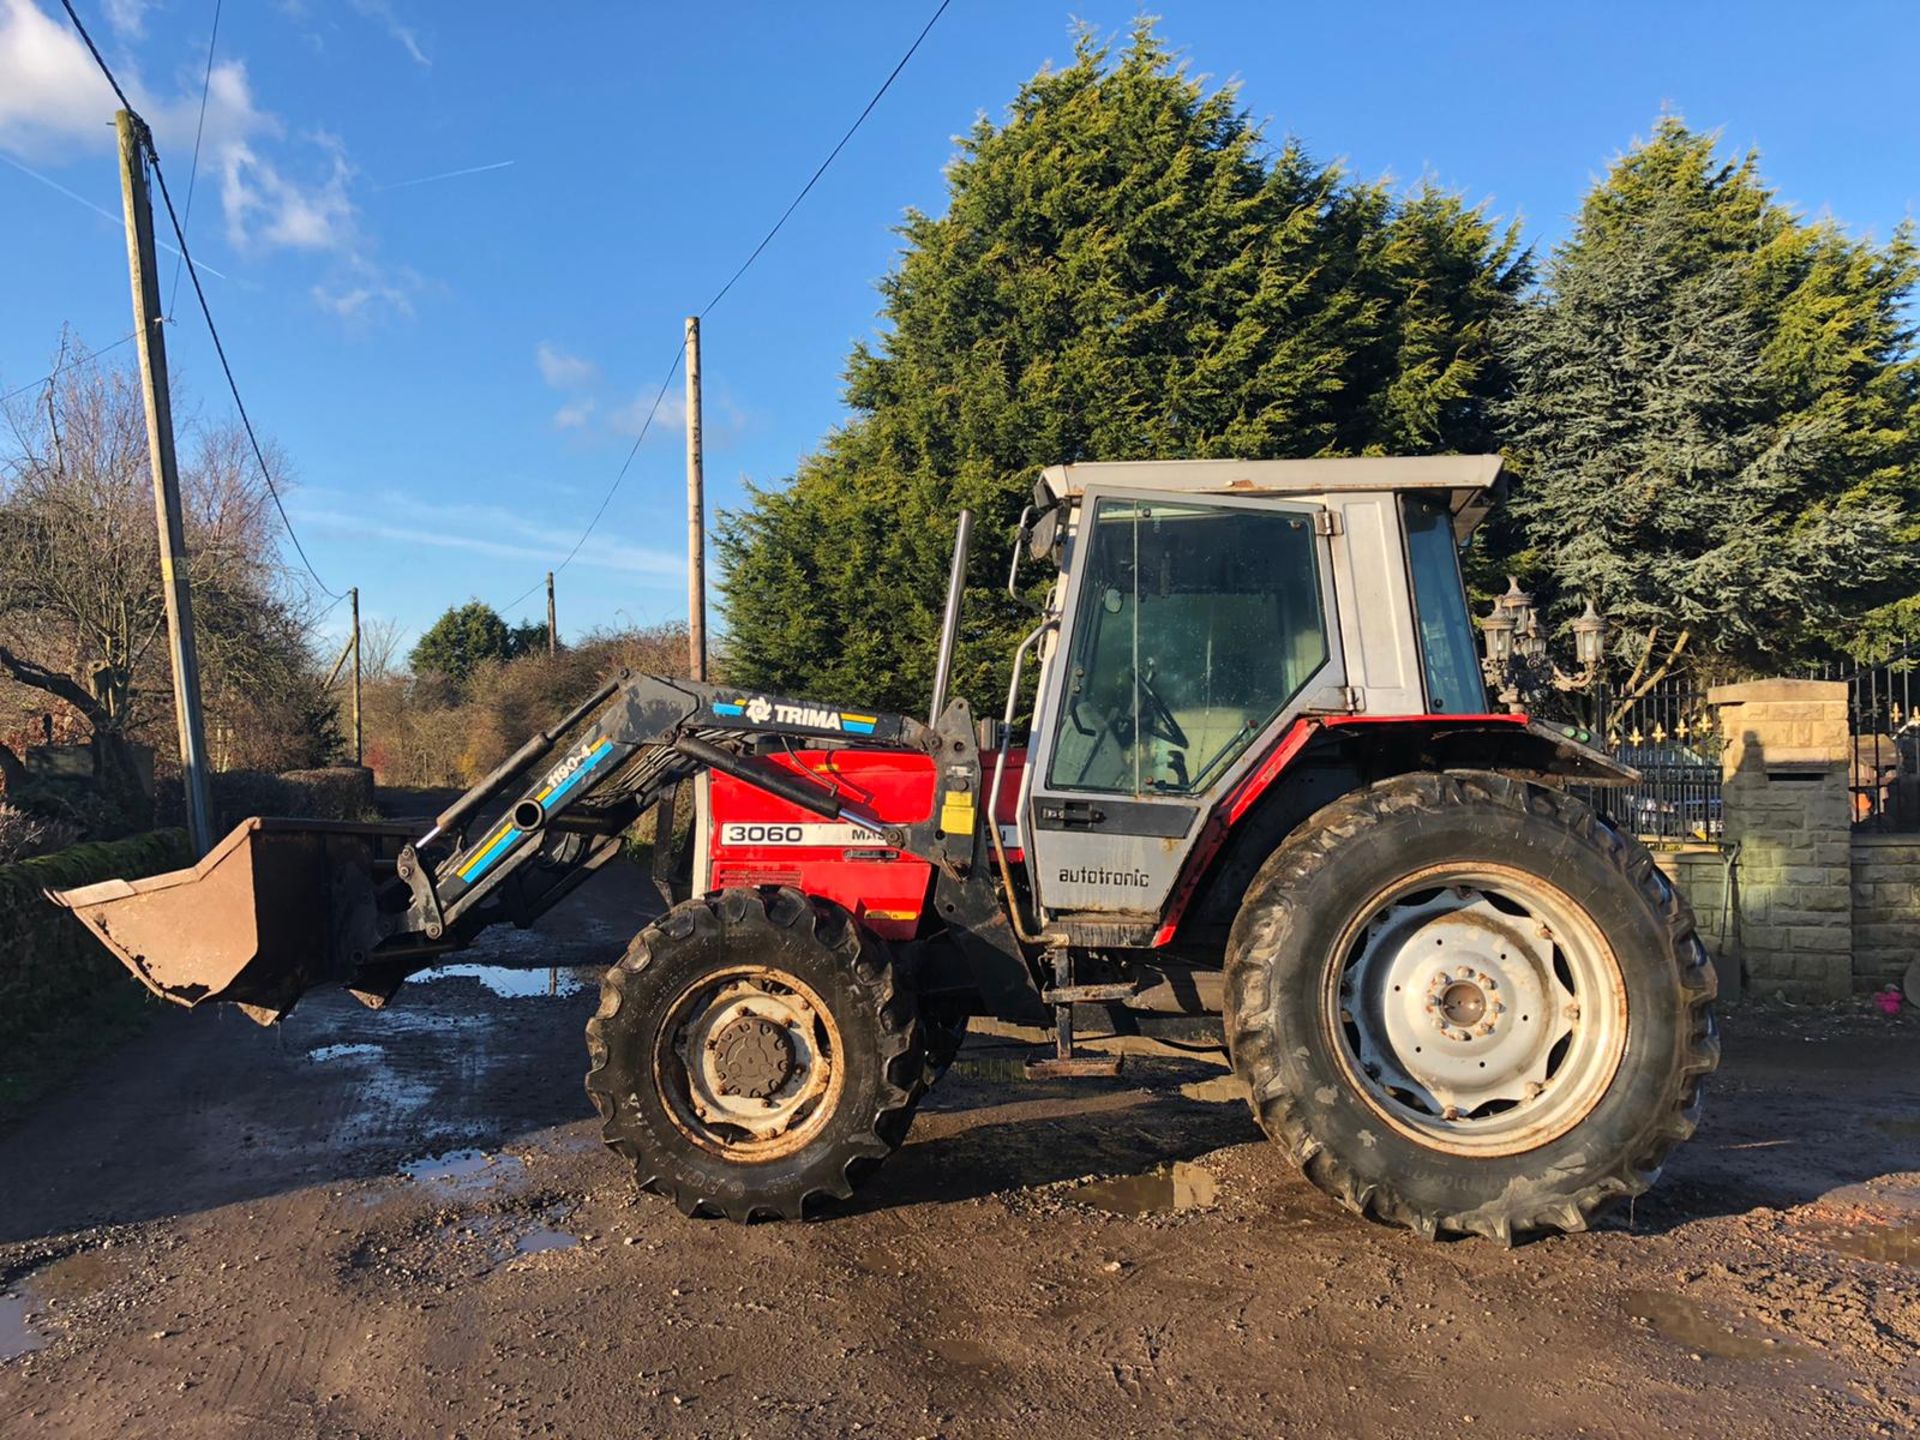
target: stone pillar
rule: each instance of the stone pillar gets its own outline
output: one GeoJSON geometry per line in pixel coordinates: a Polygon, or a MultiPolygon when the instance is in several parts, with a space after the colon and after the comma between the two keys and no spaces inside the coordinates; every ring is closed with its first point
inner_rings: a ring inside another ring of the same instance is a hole
{"type": "Polygon", "coordinates": [[[1850,747],[1845,683],[1776,679],[1713,688],[1709,693],[1728,745],[1723,755],[1723,840],[1737,846],[1738,947],[1752,992],[1766,997],[1779,993],[1796,1001],[1844,999],[1850,992],[1852,937],[1850,747]]]}

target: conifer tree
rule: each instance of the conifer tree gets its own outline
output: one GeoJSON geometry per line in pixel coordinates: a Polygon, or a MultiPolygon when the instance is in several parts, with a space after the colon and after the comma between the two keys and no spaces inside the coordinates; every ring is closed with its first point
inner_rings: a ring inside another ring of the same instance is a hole
{"type": "Polygon", "coordinates": [[[980,704],[1003,692],[1010,653],[1032,616],[1003,593],[1009,543],[1040,466],[1083,460],[1472,450],[1492,443],[1491,401],[1506,385],[1492,348],[1493,322],[1513,308],[1530,275],[1516,232],[1430,185],[1403,197],[1315,162],[1292,142],[1272,153],[1230,89],[1211,89],[1186,73],[1144,23],[1118,54],[1083,34],[1071,66],[1042,72],[1022,87],[1003,123],[977,123],[951,166],[945,215],[908,214],[900,265],[880,283],[886,330],[874,344],[855,346],[846,375],[851,416],[782,488],[759,490],[720,529],[730,675],[744,683],[917,710],[926,698],[955,512],[970,505],[980,518],[954,688],[980,704]]]}
{"type": "Polygon", "coordinates": [[[1503,353],[1517,385],[1503,411],[1520,480],[1505,535],[1524,546],[1512,559],[1568,618],[1590,597],[1622,624],[1630,693],[1689,663],[1711,671],[1780,670],[1863,633],[1862,615],[1912,592],[1920,477],[1920,367],[1903,314],[1917,276],[1913,239],[1904,226],[1883,248],[1794,215],[1759,178],[1757,156],[1721,161],[1713,140],[1668,117],[1586,197],[1573,236],[1550,257],[1541,294],[1505,324],[1503,353]]]}

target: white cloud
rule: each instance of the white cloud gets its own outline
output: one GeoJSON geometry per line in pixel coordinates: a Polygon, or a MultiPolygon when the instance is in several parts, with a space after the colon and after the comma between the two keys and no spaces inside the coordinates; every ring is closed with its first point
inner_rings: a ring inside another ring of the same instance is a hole
{"type": "Polygon", "coordinates": [[[145,35],[145,13],[151,8],[152,0],[106,0],[106,10],[110,24],[117,33],[128,39],[138,39],[145,35]]]}
{"type": "Polygon", "coordinates": [[[275,163],[262,157],[249,143],[239,142],[224,147],[221,154],[222,194],[229,241],[240,251],[273,246],[307,250],[349,250],[356,239],[357,211],[347,192],[354,171],[337,142],[322,142],[330,157],[325,177],[305,184],[287,178],[275,163]]]}
{"type": "Polygon", "coordinates": [[[644,432],[650,434],[684,430],[686,421],[686,409],[683,393],[671,386],[663,397],[657,389],[639,393],[628,403],[610,412],[607,421],[609,430],[624,437],[637,438],[644,432]],[[651,426],[647,423],[650,412],[652,416],[651,426]],[[656,396],[659,400],[657,411],[655,407],[656,396]]]}
{"type": "Polygon", "coordinates": [[[400,20],[390,0],[352,0],[353,9],[362,16],[379,22],[418,65],[429,68],[432,63],[419,44],[415,32],[400,20]]]}
{"type": "MultiPolygon", "coordinates": [[[[407,496],[353,495],[305,487],[291,499],[296,525],[311,532],[365,540],[391,541],[407,547],[425,546],[549,566],[579,539],[578,531],[534,523],[524,512],[502,506],[457,502],[440,504],[407,496]]],[[[677,552],[656,549],[635,538],[598,531],[582,545],[572,565],[668,581],[686,574],[685,558],[677,552]]]]}
{"type": "Polygon", "coordinates": [[[356,282],[350,281],[342,283],[323,282],[312,286],[311,294],[317,305],[342,319],[363,320],[382,308],[404,317],[413,315],[412,291],[408,287],[374,276],[356,282]]]}
{"type": "MultiPolygon", "coordinates": [[[[337,315],[363,316],[378,306],[406,313],[412,284],[405,277],[385,274],[372,258],[353,193],[358,174],[339,139],[321,132],[289,137],[285,124],[257,103],[244,60],[221,60],[207,77],[200,166],[218,177],[227,238],[236,250],[255,255],[284,250],[331,256],[344,277],[313,286],[315,303],[337,315]]],[[[0,151],[48,166],[83,155],[110,151],[115,143],[112,118],[119,103],[74,31],[33,0],[0,0],[0,151]]],[[[180,185],[200,124],[201,76],[183,72],[176,89],[165,94],[147,87],[136,63],[116,57],[114,65],[135,109],[149,121],[173,182],[180,185]]],[[[133,36],[153,0],[112,0],[110,19],[118,33],[133,36]]]]}
{"type": "Polygon", "coordinates": [[[596,407],[596,401],[591,397],[586,397],[566,403],[554,414],[552,423],[556,429],[576,429],[584,427],[596,407]]]}
{"type": "Polygon", "coordinates": [[[547,341],[541,341],[535,347],[535,361],[546,384],[551,388],[564,390],[579,389],[591,384],[597,378],[598,368],[593,362],[565,351],[547,341]]]}
{"type": "Polygon", "coordinates": [[[112,117],[118,102],[75,32],[28,0],[0,0],[0,146],[29,159],[48,159],[81,146],[102,151],[113,144],[112,117]]]}

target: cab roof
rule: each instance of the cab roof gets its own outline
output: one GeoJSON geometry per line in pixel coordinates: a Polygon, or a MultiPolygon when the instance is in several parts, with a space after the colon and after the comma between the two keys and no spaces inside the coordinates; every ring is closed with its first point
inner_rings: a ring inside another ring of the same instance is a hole
{"type": "Polygon", "coordinates": [[[1035,497],[1043,490],[1055,500],[1077,497],[1090,487],[1228,495],[1312,496],[1355,491],[1445,491],[1457,534],[1463,538],[1475,528],[1497,498],[1504,474],[1500,455],[1435,455],[1414,457],[1367,457],[1276,460],[1194,460],[1089,462],[1045,467],[1035,497]]]}

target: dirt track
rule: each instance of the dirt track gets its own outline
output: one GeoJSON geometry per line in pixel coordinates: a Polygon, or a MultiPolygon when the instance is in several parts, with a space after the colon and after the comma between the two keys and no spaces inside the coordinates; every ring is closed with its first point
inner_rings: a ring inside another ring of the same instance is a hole
{"type": "MultiPolygon", "coordinates": [[[[1920,1415],[1920,1022],[1750,1008],[1731,1016],[1707,1125],[1649,1198],[1599,1232],[1501,1250],[1480,1242],[1430,1245],[1339,1213],[1262,1142],[1216,1057],[1148,1046],[1120,1082],[1021,1083],[1018,1036],[977,1035],[857,1207],[802,1226],[692,1222],[632,1187],[598,1142],[579,1081],[591,986],[548,998],[544,969],[514,977],[535,994],[509,999],[464,976],[409,986],[386,1015],[316,996],[273,1033],[234,1015],[174,1015],[0,1139],[0,1294],[0,1434],[28,1436],[822,1435],[1548,1435],[1836,1436],[1911,1433],[1920,1415]],[[1166,1165],[1174,1173],[1106,1197],[1077,1188],[1086,1175],[1143,1174],[1166,1165]],[[1136,1217],[1086,1202],[1155,1207],[1136,1217]]],[[[635,878],[599,879],[549,932],[498,937],[481,964],[605,964],[645,899],[635,878]]]]}

